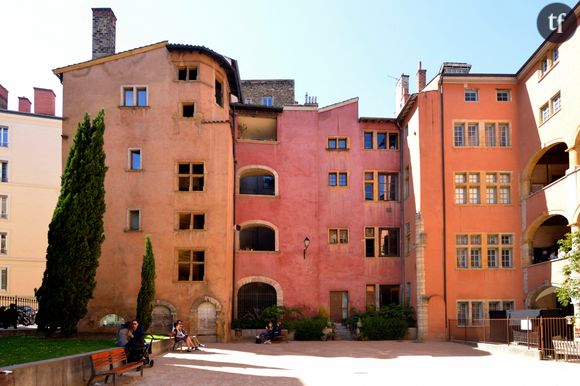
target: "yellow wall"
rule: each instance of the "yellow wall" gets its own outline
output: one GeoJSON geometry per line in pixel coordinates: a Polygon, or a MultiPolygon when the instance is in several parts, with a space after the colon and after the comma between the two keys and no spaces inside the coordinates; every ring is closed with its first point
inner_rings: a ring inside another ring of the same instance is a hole
{"type": "Polygon", "coordinates": [[[61,169],[61,120],[57,119],[9,112],[0,112],[0,127],[9,127],[8,147],[0,147],[0,159],[9,163],[8,182],[0,184],[0,195],[8,195],[7,219],[0,219],[0,231],[8,234],[7,255],[0,255],[0,267],[8,267],[8,287],[6,292],[0,292],[3,295],[34,296],[34,289],[40,286],[45,265],[48,226],[52,216],[59,192],[61,169]]]}

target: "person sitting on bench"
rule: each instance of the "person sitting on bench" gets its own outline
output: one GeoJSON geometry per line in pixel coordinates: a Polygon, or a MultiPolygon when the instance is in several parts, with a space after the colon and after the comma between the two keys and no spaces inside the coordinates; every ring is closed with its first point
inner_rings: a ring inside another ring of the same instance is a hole
{"type": "Polygon", "coordinates": [[[185,342],[188,348],[188,352],[191,352],[193,348],[193,350],[200,350],[199,347],[205,347],[198,340],[195,336],[189,336],[183,328],[183,322],[179,319],[174,325],[172,333],[174,337],[176,342],[185,342]]]}

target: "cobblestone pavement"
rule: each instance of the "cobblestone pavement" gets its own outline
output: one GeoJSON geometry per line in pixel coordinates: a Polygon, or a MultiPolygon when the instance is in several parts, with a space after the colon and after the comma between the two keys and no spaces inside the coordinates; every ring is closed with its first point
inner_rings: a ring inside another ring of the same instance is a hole
{"type": "Polygon", "coordinates": [[[408,385],[455,385],[566,386],[577,384],[580,372],[580,364],[538,360],[507,353],[490,353],[465,345],[447,342],[433,342],[417,343],[409,341],[397,342],[391,341],[369,342],[332,341],[328,342],[296,342],[261,345],[246,343],[213,344],[200,352],[174,352],[155,358],[155,367],[145,369],[143,378],[133,374],[122,377],[120,384],[150,385],[259,386],[320,386],[333,385],[366,386],[399,384],[408,385]]]}

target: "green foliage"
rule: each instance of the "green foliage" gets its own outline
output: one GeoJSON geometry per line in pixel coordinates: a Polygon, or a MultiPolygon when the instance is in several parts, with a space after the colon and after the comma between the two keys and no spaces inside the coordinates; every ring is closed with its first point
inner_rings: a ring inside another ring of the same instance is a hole
{"type": "Polygon", "coordinates": [[[103,150],[104,120],[104,112],[100,111],[92,123],[87,113],[80,123],[63,172],[60,194],[49,228],[48,235],[47,261],[42,283],[36,294],[39,304],[39,309],[36,321],[40,330],[49,334],[60,328],[62,335],[74,334],[78,321],[87,313],[87,305],[96,284],[95,277],[104,236],[103,217],[105,210],[105,199],[104,181],[107,168],[105,164],[105,154],[103,150]]]}
{"type": "Polygon", "coordinates": [[[270,322],[275,323],[279,320],[283,321],[284,328],[287,328],[288,323],[294,320],[303,318],[303,313],[301,309],[297,307],[288,308],[283,306],[272,305],[272,306],[266,308],[261,312],[257,309],[232,322],[232,328],[251,329],[258,329],[263,328],[270,322]]]}
{"type": "Polygon", "coordinates": [[[325,318],[320,317],[316,317],[311,319],[301,319],[293,321],[288,324],[288,328],[296,331],[295,334],[295,340],[305,341],[316,340],[320,340],[323,335],[323,329],[325,328],[327,321],[325,318]]]}
{"type": "Polygon", "coordinates": [[[115,346],[115,339],[54,339],[37,336],[4,336],[0,338],[0,367],[66,356],[106,349],[115,346]]]}
{"type": "Polygon", "coordinates": [[[580,230],[571,233],[567,233],[564,238],[558,241],[560,251],[563,251],[568,259],[567,264],[563,267],[564,280],[561,287],[556,290],[558,301],[565,306],[569,304],[571,299],[580,298],[580,230]]]}
{"type": "Polygon", "coordinates": [[[141,287],[138,295],[137,302],[136,318],[145,331],[149,329],[152,321],[153,301],[155,297],[155,260],[151,244],[150,236],[146,236],[146,243],[145,254],[143,258],[141,274],[141,287]]]}
{"type": "Polygon", "coordinates": [[[379,315],[374,316],[368,316],[362,319],[361,336],[369,340],[389,340],[400,339],[404,337],[407,331],[408,326],[406,321],[402,319],[389,318],[379,315]]]}
{"type": "Polygon", "coordinates": [[[415,318],[415,312],[413,308],[409,305],[402,305],[393,303],[386,306],[382,306],[379,311],[378,314],[383,317],[390,319],[398,319],[406,321],[409,326],[415,326],[416,323],[415,318]]]}

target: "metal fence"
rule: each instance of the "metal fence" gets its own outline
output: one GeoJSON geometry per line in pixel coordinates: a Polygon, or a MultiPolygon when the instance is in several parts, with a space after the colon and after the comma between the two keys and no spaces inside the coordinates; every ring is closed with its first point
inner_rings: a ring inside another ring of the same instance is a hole
{"type": "Polygon", "coordinates": [[[13,303],[19,306],[28,306],[37,311],[38,309],[38,303],[35,297],[11,296],[0,296],[0,307],[5,306],[3,307],[8,307],[13,303]]]}
{"type": "MultiPolygon", "coordinates": [[[[516,344],[539,350],[543,359],[555,358],[558,353],[554,348],[554,341],[574,342],[573,319],[564,317],[553,318],[541,317],[539,318],[511,319],[483,319],[475,321],[449,320],[449,339],[458,341],[490,343],[516,344]]],[[[572,351],[567,354],[572,358],[576,357],[580,358],[580,344],[571,343],[572,351]]]]}

